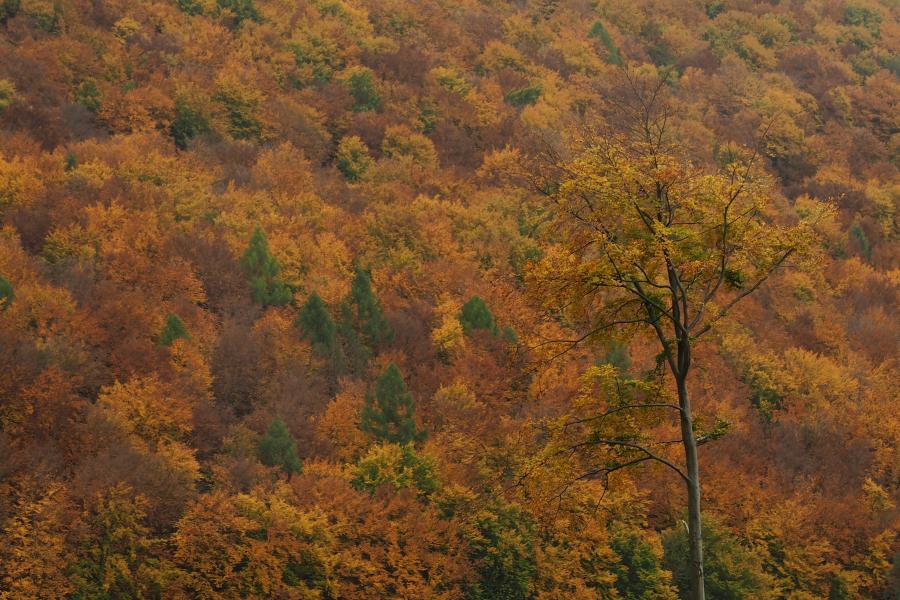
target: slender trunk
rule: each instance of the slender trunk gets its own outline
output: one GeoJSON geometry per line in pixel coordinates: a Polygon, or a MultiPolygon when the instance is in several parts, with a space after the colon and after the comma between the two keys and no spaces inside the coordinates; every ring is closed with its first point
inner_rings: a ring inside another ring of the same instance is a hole
{"type": "Polygon", "coordinates": [[[701,496],[697,450],[697,443],[694,432],[690,401],[686,384],[686,372],[677,380],[679,403],[682,409],[680,420],[682,437],[684,448],[688,480],[687,484],[688,500],[688,535],[690,551],[691,569],[691,600],[705,600],[705,587],[704,582],[701,515],[701,496]]]}

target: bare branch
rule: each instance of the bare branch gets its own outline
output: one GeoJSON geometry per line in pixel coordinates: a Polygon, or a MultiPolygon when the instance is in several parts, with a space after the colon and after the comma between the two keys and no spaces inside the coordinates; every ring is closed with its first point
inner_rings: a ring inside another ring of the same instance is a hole
{"type": "Polygon", "coordinates": [[[651,459],[663,464],[673,470],[688,483],[691,482],[690,478],[676,465],[670,461],[657,455],[649,450],[645,447],[635,443],[620,440],[604,439],[596,439],[589,442],[584,442],[570,447],[570,449],[575,450],[580,447],[595,445],[603,445],[627,447],[642,452],[646,455],[647,459],[651,459]]]}

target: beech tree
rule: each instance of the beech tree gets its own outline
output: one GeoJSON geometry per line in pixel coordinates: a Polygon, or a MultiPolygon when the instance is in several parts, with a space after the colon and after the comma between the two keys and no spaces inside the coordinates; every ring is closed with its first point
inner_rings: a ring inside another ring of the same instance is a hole
{"type": "Polygon", "coordinates": [[[141,496],[133,497],[132,491],[120,483],[104,494],[96,494],[87,507],[79,525],[82,534],[76,558],[70,568],[75,586],[74,598],[129,598],[155,596],[163,586],[163,576],[158,561],[153,558],[153,540],[149,535],[149,528],[144,524],[147,501],[141,496]]]}
{"type": "Polygon", "coordinates": [[[572,340],[556,340],[564,350],[582,342],[649,331],[660,348],[659,360],[667,366],[677,394],[674,403],[655,393],[624,401],[601,402],[601,413],[581,418],[602,425],[651,411],[672,412],[677,418],[684,455],[683,465],[666,456],[667,440],[646,439],[641,430],[623,436],[595,432],[570,446],[575,452],[596,445],[630,451],[612,463],[602,464],[582,476],[597,476],[649,460],[665,464],[684,481],[687,493],[692,599],[705,599],[701,523],[701,485],[698,446],[722,434],[721,427],[699,432],[688,389],[695,345],[743,299],[757,290],[777,270],[791,259],[807,255],[815,243],[813,225],[830,210],[824,205],[814,205],[794,223],[785,223],[772,212],[773,194],[770,180],[759,166],[759,152],[733,147],[716,169],[689,161],[674,132],[670,105],[664,100],[666,80],[623,71],[631,101],[620,116],[630,120],[623,132],[609,131],[586,135],[586,144],[571,161],[558,164],[558,182],[538,181],[539,189],[555,189],[548,206],[553,215],[553,242],[547,245],[545,257],[531,266],[527,279],[543,306],[569,321],[581,333],[572,340]]]}
{"type": "Polygon", "coordinates": [[[254,0],[217,0],[218,7],[233,18],[234,24],[236,27],[241,25],[243,21],[248,20],[260,23],[261,17],[254,3],[254,0]]]}
{"type": "Polygon", "coordinates": [[[439,489],[435,460],[419,455],[411,444],[401,445],[388,443],[374,446],[368,452],[356,465],[351,483],[356,488],[373,492],[385,484],[394,490],[405,488],[414,489],[419,497],[424,498],[439,489]]]}
{"type": "Polygon", "coordinates": [[[381,95],[373,79],[372,72],[368,69],[364,67],[351,67],[344,75],[344,82],[347,87],[349,92],[355,103],[353,109],[356,112],[364,112],[378,110],[381,105],[381,95]]]}
{"type": "Polygon", "coordinates": [[[348,136],[342,138],[336,149],[335,156],[335,163],[340,172],[345,176],[347,180],[354,183],[363,179],[367,172],[371,167],[373,162],[368,148],[362,140],[356,136],[348,136]]]}
{"type": "MultiPolygon", "coordinates": [[[[766,598],[771,597],[771,577],[764,572],[759,557],[754,554],[752,550],[744,547],[721,525],[704,517],[703,537],[705,553],[705,568],[707,576],[707,590],[710,598],[720,599],[766,598]]],[[[665,551],[665,565],[673,574],[673,578],[680,588],[690,587],[691,564],[689,544],[683,527],[679,525],[665,533],[663,540],[665,551]]]]}
{"type": "Polygon", "coordinates": [[[690,348],[686,380],[699,465],[706,597],[886,600],[900,587],[900,421],[897,417],[900,161],[900,53],[897,3],[860,0],[774,3],[718,0],[657,2],[248,0],[0,0],[0,121],[0,599],[77,598],[429,598],[673,600],[690,597],[694,571],[682,474],[687,477],[677,383],[654,325],[662,329],[676,366],[690,348]],[[815,197],[836,197],[838,216],[822,221],[822,270],[786,268],[720,315],[796,242],[776,234],[819,211],[815,197]],[[661,139],[646,144],[639,100],[624,101],[616,75],[628,62],[647,75],[666,64],[671,109],[661,139]],[[576,136],[539,193],[527,188],[514,169],[547,145],[558,150],[576,136]],[[394,379],[382,408],[375,385],[391,360],[410,369],[394,379]],[[382,436],[429,432],[428,442],[393,443],[361,429],[369,384],[368,428],[382,436]],[[583,347],[541,364],[536,342],[556,353],[602,325],[583,347]],[[678,332],[672,288],[687,306],[689,333],[678,332]],[[746,178],[722,231],[723,201],[746,178]],[[546,258],[545,289],[525,277],[546,258]],[[549,318],[526,296],[547,291],[549,318]],[[291,426],[272,433],[266,431],[276,414],[291,426]],[[695,324],[708,284],[715,292],[695,324]]]}
{"type": "Polygon", "coordinates": [[[196,103],[195,98],[185,92],[175,97],[175,113],[170,128],[170,132],[176,147],[180,150],[187,150],[190,140],[201,134],[206,133],[210,130],[209,118],[196,103]]]}

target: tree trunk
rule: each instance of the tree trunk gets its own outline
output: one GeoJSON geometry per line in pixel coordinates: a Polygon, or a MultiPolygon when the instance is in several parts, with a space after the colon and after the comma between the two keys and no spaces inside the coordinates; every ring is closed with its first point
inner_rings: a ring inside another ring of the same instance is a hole
{"type": "Polygon", "coordinates": [[[682,410],[680,420],[688,479],[687,483],[688,501],[688,537],[690,550],[691,570],[691,600],[705,600],[705,590],[703,564],[701,509],[701,496],[697,450],[697,442],[694,434],[691,407],[686,384],[686,372],[677,380],[679,403],[682,410]]]}

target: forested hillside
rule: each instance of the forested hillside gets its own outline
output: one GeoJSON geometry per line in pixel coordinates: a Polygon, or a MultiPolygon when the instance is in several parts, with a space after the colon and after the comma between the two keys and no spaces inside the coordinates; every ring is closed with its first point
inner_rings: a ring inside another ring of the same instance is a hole
{"type": "Polygon", "coordinates": [[[707,595],[708,599],[899,599],[900,595],[900,358],[898,204],[900,197],[900,4],[891,0],[0,0],[0,598],[562,599],[674,600],[691,594],[687,505],[678,419],[663,409],[690,392],[701,473],[707,595]],[[654,327],[672,307],[651,288],[668,286],[676,274],[710,293],[692,343],[691,375],[682,391],[654,327]],[[685,266],[664,283],[647,272],[635,305],[604,290],[627,281],[616,261],[640,264],[651,245],[685,266]],[[649,194],[691,212],[686,221],[625,214],[653,172],[649,194]],[[603,271],[593,248],[600,233],[611,269],[603,271]]]}

